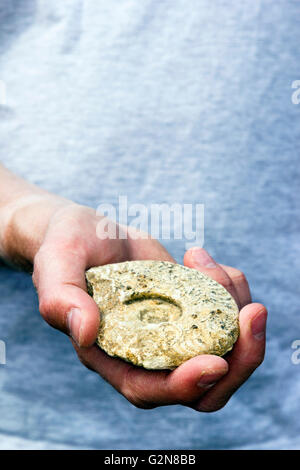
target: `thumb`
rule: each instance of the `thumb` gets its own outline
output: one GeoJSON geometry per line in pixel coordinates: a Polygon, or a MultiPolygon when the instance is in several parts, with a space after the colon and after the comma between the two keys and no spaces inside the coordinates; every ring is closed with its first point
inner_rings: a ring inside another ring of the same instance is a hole
{"type": "Polygon", "coordinates": [[[39,299],[39,310],[44,319],[52,326],[71,336],[80,347],[89,347],[95,342],[99,326],[100,317],[97,305],[87,292],[85,278],[86,260],[85,253],[78,250],[66,251],[63,246],[51,246],[44,245],[35,256],[34,265],[33,281],[38,293],[39,299]]]}

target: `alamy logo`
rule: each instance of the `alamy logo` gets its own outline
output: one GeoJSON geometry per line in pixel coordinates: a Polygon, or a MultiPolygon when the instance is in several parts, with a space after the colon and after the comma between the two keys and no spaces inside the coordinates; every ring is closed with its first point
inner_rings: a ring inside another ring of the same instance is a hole
{"type": "Polygon", "coordinates": [[[0,105],[4,106],[8,103],[7,102],[6,85],[4,81],[0,80],[0,105]]]}
{"type": "Polygon", "coordinates": [[[291,348],[295,350],[292,354],[291,358],[291,362],[295,365],[296,365],[300,364],[300,340],[294,340],[291,346],[291,348]]]}
{"type": "Polygon", "coordinates": [[[291,87],[294,89],[296,89],[296,91],[292,93],[291,99],[292,103],[298,105],[300,102],[300,80],[295,80],[294,82],[293,80],[291,87]]]}
{"type": "Polygon", "coordinates": [[[6,346],[4,341],[0,340],[0,364],[6,364],[6,346]]]}
{"type": "Polygon", "coordinates": [[[204,204],[186,204],[174,203],[170,205],[165,203],[161,204],[150,204],[150,207],[139,203],[132,204],[128,204],[127,196],[119,196],[119,204],[117,209],[111,204],[100,204],[97,209],[97,215],[102,218],[97,225],[96,231],[98,239],[106,239],[127,238],[127,231],[117,231],[117,225],[132,227],[139,231],[135,233],[131,232],[131,238],[148,238],[149,235],[154,238],[160,238],[163,240],[186,240],[185,247],[188,249],[194,246],[202,247],[204,243],[204,204]]]}

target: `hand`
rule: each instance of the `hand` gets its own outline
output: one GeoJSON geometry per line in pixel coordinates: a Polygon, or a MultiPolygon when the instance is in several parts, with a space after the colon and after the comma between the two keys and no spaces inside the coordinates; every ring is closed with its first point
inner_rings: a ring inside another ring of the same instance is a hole
{"type": "Polygon", "coordinates": [[[233,393],[250,375],[263,360],[265,344],[264,337],[266,310],[261,304],[247,304],[251,302],[247,281],[241,272],[233,268],[215,264],[212,260],[204,250],[193,248],[186,253],[184,261],[186,266],[198,269],[212,277],[228,289],[242,308],[240,315],[241,335],[232,352],[227,355],[226,359],[211,355],[203,355],[192,358],[173,371],[148,371],[131,365],[119,359],[110,357],[94,344],[99,326],[99,311],[94,301],[87,293],[84,273],[89,267],[128,260],[153,259],[176,262],[157,241],[152,239],[134,239],[134,230],[119,226],[120,231],[127,231],[128,239],[100,240],[96,235],[96,226],[99,220],[93,209],[73,204],[59,209],[51,217],[43,241],[34,258],[34,267],[33,280],[38,292],[41,314],[49,324],[71,336],[73,344],[82,363],[99,374],[110,383],[132,403],[140,408],[152,408],[160,405],[183,404],[200,411],[214,411],[222,407],[233,393]]]}
{"type": "Polygon", "coordinates": [[[232,351],[225,355],[226,361],[228,365],[228,373],[198,400],[193,405],[194,408],[200,411],[208,412],[215,411],[223,407],[234,393],[250,376],[259,365],[263,362],[265,351],[265,336],[266,330],[267,310],[263,305],[256,303],[251,303],[251,296],[247,281],[243,273],[237,269],[231,267],[216,263],[204,249],[193,248],[185,254],[184,263],[187,267],[197,269],[209,276],[224,286],[231,294],[235,299],[240,309],[239,319],[240,327],[240,335],[232,351]]]}

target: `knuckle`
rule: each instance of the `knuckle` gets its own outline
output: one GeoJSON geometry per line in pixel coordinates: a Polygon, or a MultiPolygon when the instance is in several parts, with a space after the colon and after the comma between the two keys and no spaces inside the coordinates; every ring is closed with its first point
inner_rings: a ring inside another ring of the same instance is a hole
{"type": "Polygon", "coordinates": [[[245,274],[241,271],[236,270],[238,271],[237,272],[235,276],[234,277],[236,282],[240,284],[248,284],[248,282],[245,274]]]}
{"type": "Polygon", "coordinates": [[[248,356],[242,357],[238,359],[239,365],[245,369],[252,372],[262,364],[264,360],[264,351],[263,353],[254,357],[248,356]]]}
{"type": "Polygon", "coordinates": [[[129,399],[126,397],[130,402],[133,405],[137,408],[140,409],[150,409],[154,408],[154,405],[151,405],[151,404],[139,399],[136,397],[129,399]]]}
{"type": "Polygon", "coordinates": [[[86,254],[86,250],[83,238],[80,236],[76,236],[74,235],[62,241],[61,246],[62,249],[67,252],[72,253],[77,257],[84,257],[86,254]]]}
{"type": "Polygon", "coordinates": [[[49,238],[40,248],[36,254],[34,260],[34,271],[40,272],[47,268],[48,262],[54,252],[58,257],[65,253],[72,254],[74,258],[78,259],[86,257],[87,249],[85,240],[82,236],[78,230],[76,233],[70,233],[66,236],[67,235],[55,235],[49,238]]]}
{"type": "Polygon", "coordinates": [[[52,303],[49,299],[45,297],[41,297],[39,300],[39,311],[41,315],[47,323],[51,323],[52,303]]]}
{"type": "Polygon", "coordinates": [[[35,288],[37,289],[38,285],[37,272],[34,270],[32,274],[32,282],[35,288]]]}
{"type": "Polygon", "coordinates": [[[197,407],[197,410],[203,412],[208,413],[212,413],[220,410],[225,407],[225,406],[228,402],[230,398],[229,396],[228,398],[220,400],[216,402],[204,402],[200,404],[201,405],[197,407]]]}
{"type": "Polygon", "coordinates": [[[262,364],[264,360],[265,352],[264,350],[263,352],[254,359],[250,363],[252,366],[253,370],[254,370],[262,364]]]}
{"type": "Polygon", "coordinates": [[[207,413],[213,413],[220,410],[225,407],[225,402],[224,404],[212,405],[203,405],[200,407],[200,411],[207,413]]]}
{"type": "Polygon", "coordinates": [[[44,299],[40,299],[39,304],[39,311],[41,315],[44,319],[47,319],[49,310],[48,303],[44,299]]]}
{"type": "Polygon", "coordinates": [[[40,270],[40,258],[41,256],[39,251],[38,251],[34,258],[33,265],[33,272],[32,277],[34,284],[35,286],[36,284],[38,279],[38,275],[40,270]]]}
{"type": "Polygon", "coordinates": [[[94,372],[96,372],[94,368],[91,365],[87,359],[81,354],[79,353],[81,352],[77,352],[77,355],[80,362],[83,366],[90,370],[94,372]]]}
{"type": "Polygon", "coordinates": [[[199,406],[197,407],[198,411],[207,412],[205,413],[210,413],[218,411],[224,408],[227,404],[233,395],[238,389],[240,386],[240,384],[235,384],[237,385],[231,386],[230,390],[224,391],[223,393],[216,397],[210,397],[212,398],[207,397],[203,399],[199,406]]]}
{"type": "Polygon", "coordinates": [[[43,270],[44,260],[47,260],[48,254],[47,249],[46,251],[43,245],[37,252],[35,255],[33,263],[33,269],[32,280],[35,287],[37,288],[40,275],[40,274],[43,270]]]}
{"type": "Polygon", "coordinates": [[[132,369],[130,368],[127,372],[124,378],[121,388],[121,392],[128,401],[137,408],[142,409],[150,409],[156,406],[143,397],[143,393],[137,385],[135,381],[131,380],[132,379],[131,374],[132,369]]]}
{"type": "Polygon", "coordinates": [[[252,361],[253,362],[249,364],[251,364],[253,369],[255,370],[257,368],[263,363],[264,359],[264,354],[260,356],[259,357],[252,361]]]}
{"type": "Polygon", "coordinates": [[[127,386],[122,389],[122,392],[126,399],[133,405],[137,408],[143,409],[147,409],[148,407],[146,401],[138,396],[133,387],[131,386],[129,387],[127,386]]]}

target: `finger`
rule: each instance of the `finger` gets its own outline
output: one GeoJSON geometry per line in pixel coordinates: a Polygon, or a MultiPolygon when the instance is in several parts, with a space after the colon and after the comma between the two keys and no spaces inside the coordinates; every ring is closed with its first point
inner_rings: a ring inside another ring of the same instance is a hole
{"type": "Polygon", "coordinates": [[[86,291],[85,273],[86,263],[86,256],[84,250],[77,244],[76,249],[70,246],[70,241],[66,242],[62,242],[58,245],[44,245],[37,254],[34,261],[34,269],[33,280],[38,292],[39,300],[39,309],[44,319],[52,326],[72,336],[77,343],[84,347],[92,345],[95,341],[99,325],[99,311],[97,306],[93,299],[86,291]]]}
{"type": "Polygon", "coordinates": [[[221,264],[220,265],[222,268],[228,275],[231,279],[232,281],[239,298],[241,306],[242,307],[250,303],[251,303],[251,295],[248,283],[246,278],[244,274],[239,270],[235,268],[221,264]]]}
{"type": "Polygon", "coordinates": [[[198,411],[215,411],[223,407],[232,395],[248,378],[253,372],[263,361],[265,352],[265,336],[267,313],[266,308],[260,304],[254,303],[244,307],[240,313],[240,336],[232,352],[227,359],[229,366],[229,371],[227,375],[194,406],[198,411]]]}
{"type": "Polygon", "coordinates": [[[218,263],[209,255],[205,249],[196,247],[193,247],[186,252],[184,256],[184,265],[188,267],[196,269],[207,275],[212,278],[220,284],[224,286],[229,293],[233,296],[233,297],[240,308],[240,300],[238,294],[232,281],[230,277],[218,263]]]}
{"type": "Polygon", "coordinates": [[[133,366],[118,358],[113,358],[109,356],[96,346],[86,349],[79,348],[73,343],[81,362],[85,365],[98,373],[128,399],[132,403],[136,406],[143,408],[151,408],[158,405],[183,404],[188,404],[193,402],[207,392],[207,390],[228,372],[228,365],[226,361],[219,357],[211,355],[203,355],[195,357],[191,359],[172,371],[151,371],[141,368],[133,366]]]}

